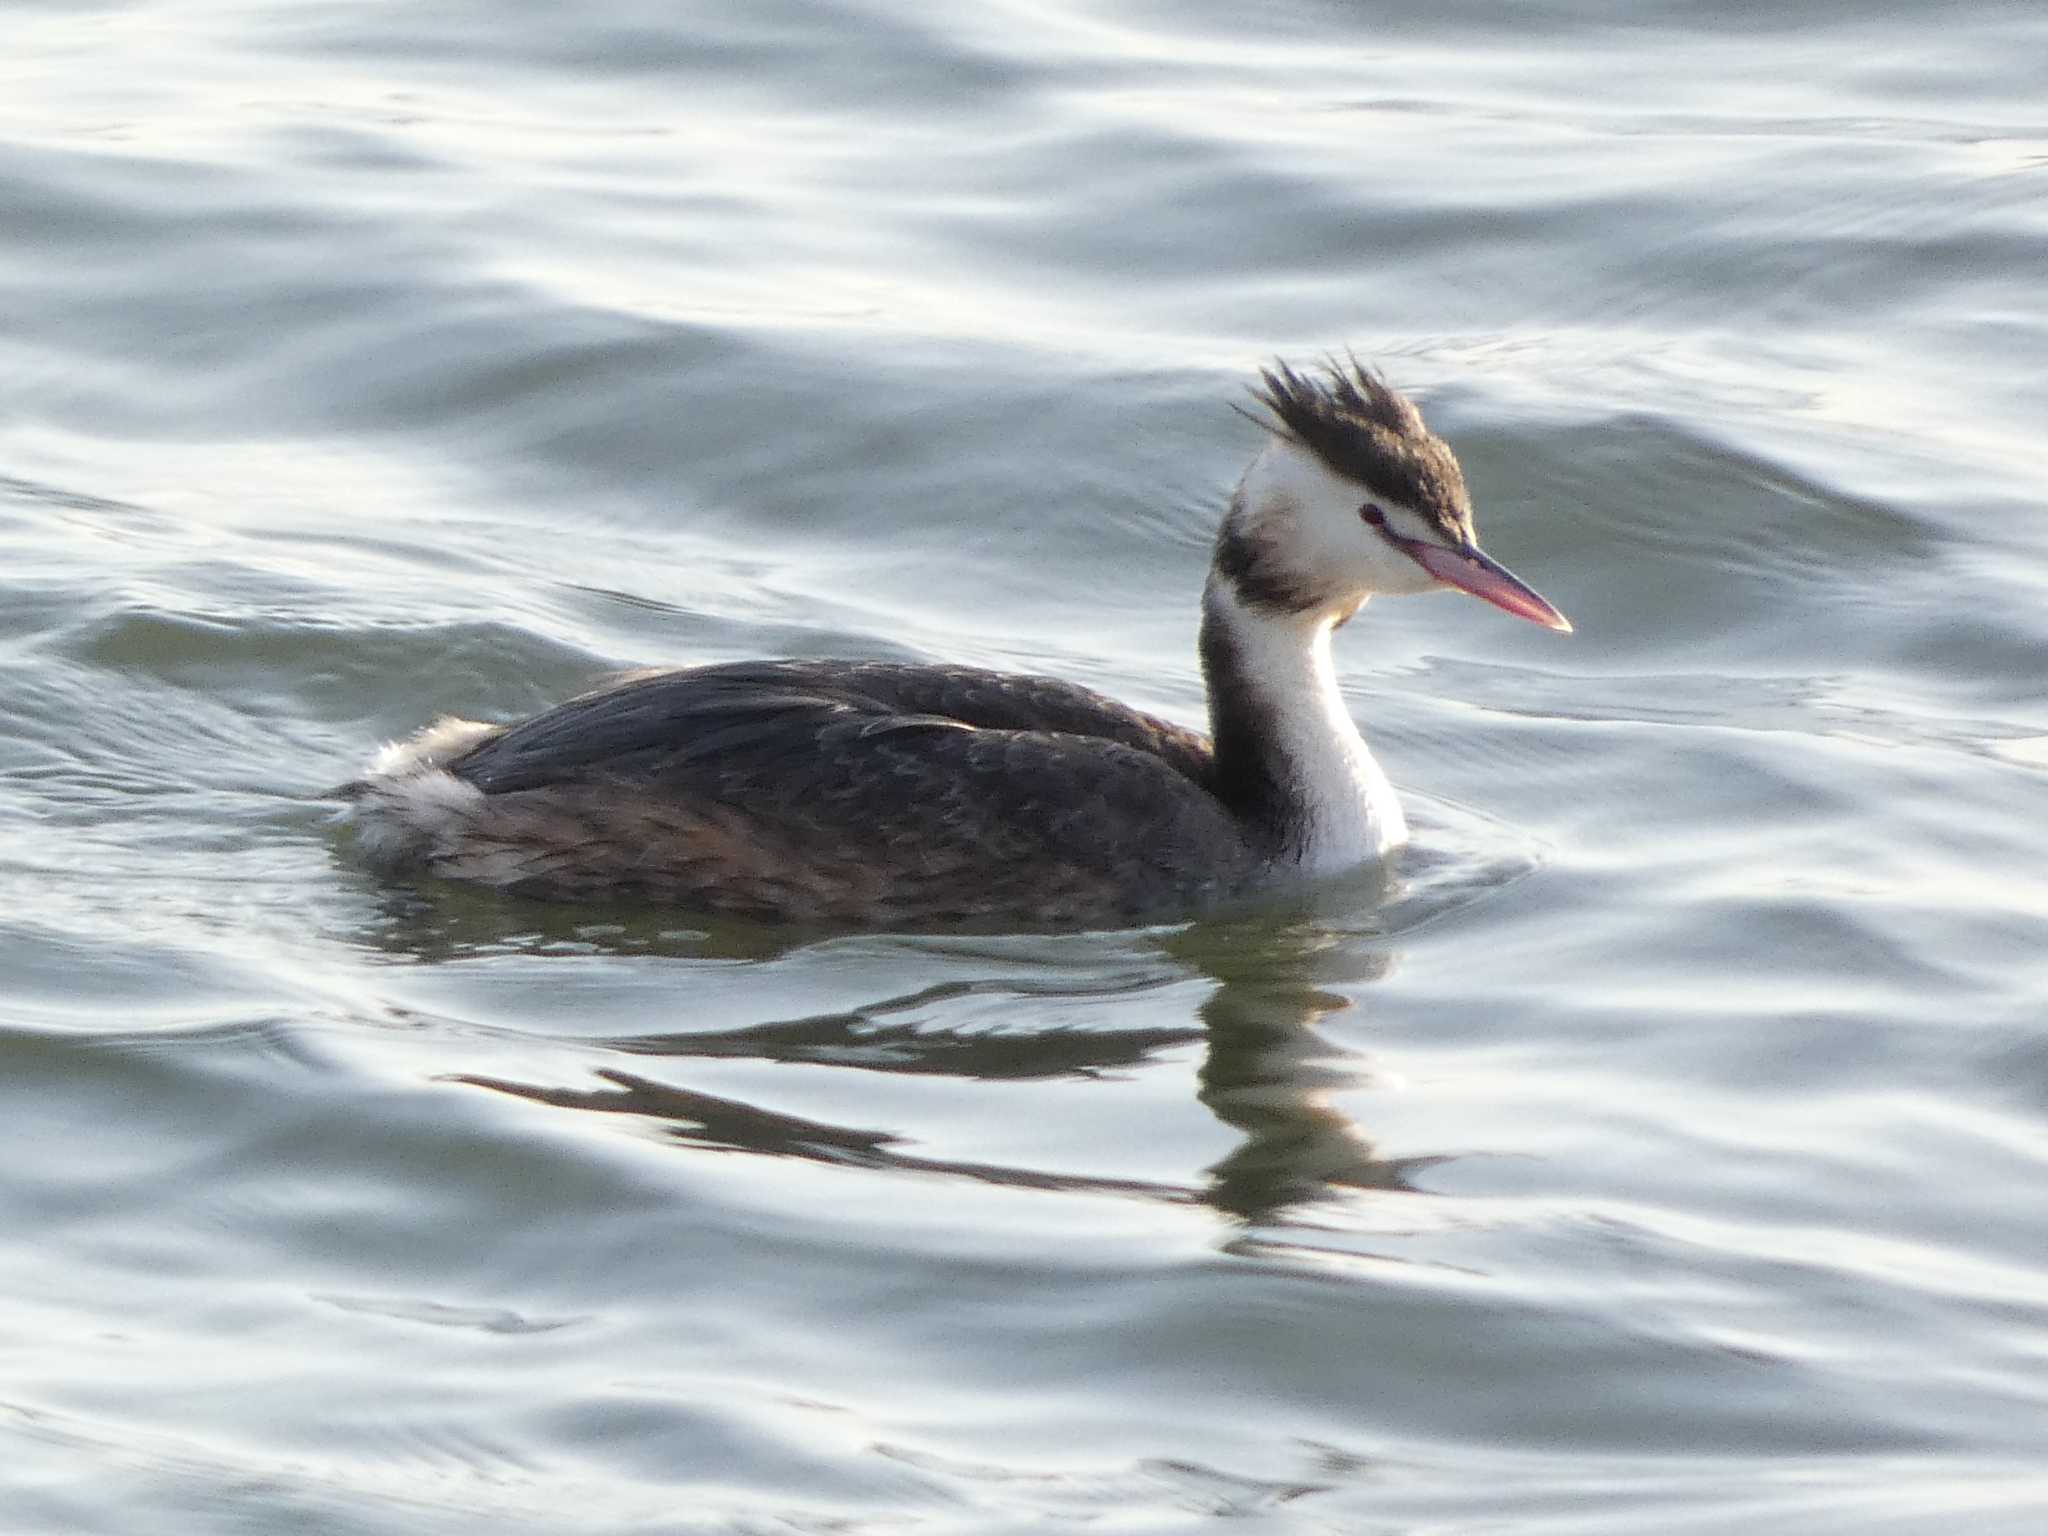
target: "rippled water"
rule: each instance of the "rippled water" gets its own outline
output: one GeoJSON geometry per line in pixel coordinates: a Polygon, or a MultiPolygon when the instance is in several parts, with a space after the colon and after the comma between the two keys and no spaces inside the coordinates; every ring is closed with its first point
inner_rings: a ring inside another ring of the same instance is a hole
{"type": "Polygon", "coordinates": [[[2048,708],[2047,396],[2048,18],[2036,4],[1429,7],[999,4],[212,6],[16,7],[0,121],[0,1529],[41,1533],[1194,1529],[1221,1515],[1322,1531],[2038,1531],[2048,1524],[2048,708]],[[1056,671],[1189,721],[1201,717],[1192,607],[1216,513],[1256,434],[1228,409],[1259,361],[1351,345],[1420,395],[1465,462],[1489,545],[1578,621],[1568,641],[1452,599],[1378,605],[1339,639],[1348,697],[1409,800],[1419,836],[1394,882],[1252,921],[1133,933],[976,938],[788,933],[381,885],[357,868],[317,792],[438,711],[511,718],[621,665],[778,653],[940,658],[1056,671]]]}

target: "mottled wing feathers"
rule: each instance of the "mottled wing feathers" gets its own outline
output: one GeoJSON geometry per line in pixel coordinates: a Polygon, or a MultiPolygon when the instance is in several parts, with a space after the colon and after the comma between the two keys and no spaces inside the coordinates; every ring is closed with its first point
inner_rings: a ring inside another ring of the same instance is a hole
{"type": "Polygon", "coordinates": [[[913,734],[963,728],[1054,732],[1113,741],[1156,755],[1190,778],[1207,778],[1211,754],[1206,738],[1067,682],[961,667],[796,661],[752,662],[643,674],[575,699],[509,729],[449,765],[488,794],[571,780],[599,770],[609,779],[651,777],[696,763],[741,760],[765,769],[778,754],[806,753],[884,731],[913,734]]]}
{"type": "Polygon", "coordinates": [[[445,764],[450,772],[485,792],[463,841],[471,866],[443,871],[564,896],[638,891],[706,908],[826,921],[887,922],[1007,915],[1051,923],[1123,922],[1204,904],[1251,877],[1256,861],[1238,828],[1204,784],[1210,762],[1205,739],[1067,684],[961,669],[805,663],[749,663],[638,677],[508,729],[445,764]]]}
{"type": "MultiPolygon", "coordinates": [[[[1059,679],[963,667],[867,663],[854,666],[846,674],[851,684],[889,708],[944,717],[964,724],[987,729],[1054,732],[1117,742],[1157,756],[1191,779],[1207,780],[1213,758],[1208,737],[1132,708],[1098,692],[1059,679]]],[[[820,671],[827,676],[839,670],[828,663],[820,671]]]]}

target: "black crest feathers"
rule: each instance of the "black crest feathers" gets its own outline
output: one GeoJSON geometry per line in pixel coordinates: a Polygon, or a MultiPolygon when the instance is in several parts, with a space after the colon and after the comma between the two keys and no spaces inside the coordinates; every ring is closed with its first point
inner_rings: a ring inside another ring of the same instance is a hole
{"type": "Polygon", "coordinates": [[[1273,414],[1266,426],[1313,452],[1330,470],[1373,493],[1410,506],[1437,524],[1450,537],[1461,541],[1471,538],[1470,502],[1459,465],[1448,446],[1428,429],[1417,407],[1378,374],[1351,359],[1347,366],[1332,360],[1316,373],[1303,373],[1280,361],[1263,370],[1253,396],[1273,414]]]}

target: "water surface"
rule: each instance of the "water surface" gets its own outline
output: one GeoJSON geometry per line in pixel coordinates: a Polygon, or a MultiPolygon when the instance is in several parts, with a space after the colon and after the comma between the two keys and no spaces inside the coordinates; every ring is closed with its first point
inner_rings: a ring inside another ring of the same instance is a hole
{"type": "Polygon", "coordinates": [[[1433,7],[1000,3],[957,15],[910,4],[213,6],[21,9],[0,102],[0,1023],[0,1525],[30,1533],[1190,1529],[1222,1515],[1323,1532],[2037,1531],[2048,1514],[2048,946],[2043,251],[2048,248],[2048,23],[2032,5],[1433,7]],[[1451,598],[1377,604],[1339,639],[1346,695],[1409,802],[1418,837],[1392,881],[1248,920],[1126,933],[967,937],[780,932],[376,882],[316,795],[437,712],[514,718],[621,666],[786,654],[942,659],[1052,671],[1198,722],[1194,600],[1216,516],[1257,435],[1229,408],[1260,361],[1348,345],[1416,393],[1463,458],[1489,546],[1575,618],[1568,640],[1451,598]]]}

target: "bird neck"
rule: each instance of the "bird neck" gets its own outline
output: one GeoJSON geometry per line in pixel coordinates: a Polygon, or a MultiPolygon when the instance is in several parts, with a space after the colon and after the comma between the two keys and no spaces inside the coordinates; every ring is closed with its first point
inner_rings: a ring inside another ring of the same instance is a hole
{"type": "Polygon", "coordinates": [[[1246,599],[1225,569],[1213,570],[1204,594],[1200,650],[1209,703],[1217,795],[1276,861],[1316,874],[1337,873],[1382,855],[1406,839],[1406,827],[1397,796],[1354,725],[1339,691],[1331,653],[1331,635],[1343,615],[1336,611],[1296,613],[1246,599]]]}

